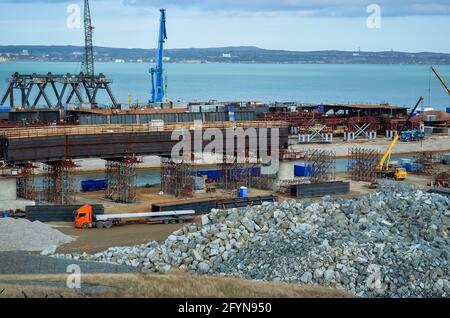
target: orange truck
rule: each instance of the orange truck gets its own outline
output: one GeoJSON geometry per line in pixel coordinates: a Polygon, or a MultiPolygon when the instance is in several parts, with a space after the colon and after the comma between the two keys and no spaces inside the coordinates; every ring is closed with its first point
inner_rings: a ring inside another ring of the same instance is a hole
{"type": "Polygon", "coordinates": [[[113,228],[111,227],[131,223],[136,223],[136,222],[149,224],[154,223],[162,223],[166,224],[173,223],[181,223],[193,221],[195,214],[194,210],[171,211],[163,212],[133,213],[127,214],[116,214],[94,215],[93,211],[93,207],[89,205],[85,205],[74,212],[74,227],[78,229],[103,228],[113,228]]]}

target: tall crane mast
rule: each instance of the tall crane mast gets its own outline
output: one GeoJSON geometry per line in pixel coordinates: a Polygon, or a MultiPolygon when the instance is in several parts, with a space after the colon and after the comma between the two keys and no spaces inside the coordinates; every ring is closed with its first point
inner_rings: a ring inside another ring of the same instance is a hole
{"type": "Polygon", "coordinates": [[[162,103],[165,95],[163,57],[164,59],[164,45],[167,39],[166,22],[166,9],[160,9],[160,23],[158,43],[158,47],[156,57],[156,63],[155,67],[151,68],[150,71],[152,79],[152,89],[150,103],[162,103]]]}
{"type": "Polygon", "coordinates": [[[92,24],[91,14],[90,11],[89,0],[85,0],[84,5],[84,19],[85,41],[85,53],[83,63],[83,67],[86,75],[90,77],[94,77],[94,63],[93,40],[93,32],[94,28],[92,24]]]}
{"type": "Polygon", "coordinates": [[[433,66],[431,66],[431,69],[436,76],[447,91],[450,96],[450,90],[449,88],[442,77],[439,74],[433,66]]]}

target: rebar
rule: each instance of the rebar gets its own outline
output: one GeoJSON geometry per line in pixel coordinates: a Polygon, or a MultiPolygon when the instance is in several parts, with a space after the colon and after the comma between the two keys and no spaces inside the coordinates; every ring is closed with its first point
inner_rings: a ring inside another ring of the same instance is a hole
{"type": "Polygon", "coordinates": [[[372,182],[377,179],[377,173],[376,168],[378,163],[380,159],[380,155],[378,151],[374,149],[354,148],[350,148],[349,151],[349,160],[347,169],[353,181],[361,181],[372,182]]]}
{"type": "Polygon", "coordinates": [[[415,157],[415,161],[417,169],[416,168],[418,174],[433,176],[438,174],[440,172],[438,168],[439,163],[443,162],[442,161],[442,153],[436,152],[422,152],[415,157]]]}
{"type": "Polygon", "coordinates": [[[105,169],[105,173],[108,185],[105,195],[106,198],[116,202],[127,203],[133,203],[137,201],[137,175],[136,170],[139,164],[142,163],[142,158],[131,156],[127,156],[127,157],[111,159],[106,160],[105,169]]]}
{"type": "Polygon", "coordinates": [[[168,158],[162,158],[161,163],[161,192],[165,194],[177,196],[175,197],[180,198],[189,198],[193,197],[195,184],[195,178],[192,174],[192,164],[187,161],[182,161],[176,162],[168,158]]]}
{"type": "Polygon", "coordinates": [[[220,175],[218,185],[222,188],[228,190],[236,190],[242,187],[252,187],[253,173],[252,174],[253,168],[257,166],[257,162],[252,158],[246,156],[245,159],[232,156],[225,156],[222,161],[219,165],[220,175]]]}
{"type": "Polygon", "coordinates": [[[43,192],[44,200],[50,203],[58,205],[67,205],[75,203],[76,199],[75,196],[76,190],[74,174],[77,165],[72,160],[63,160],[61,161],[47,162],[43,164],[43,192]]]}
{"type": "Polygon", "coordinates": [[[29,163],[30,164],[25,164],[20,166],[21,170],[21,174],[19,178],[18,177],[16,182],[17,188],[17,197],[28,200],[36,200],[37,194],[36,188],[34,183],[35,179],[35,168],[36,168],[33,164],[29,163]]]}
{"type": "Polygon", "coordinates": [[[306,160],[311,167],[310,180],[311,183],[317,183],[335,181],[336,164],[335,158],[336,156],[335,152],[324,150],[311,150],[307,155],[306,160]]]}

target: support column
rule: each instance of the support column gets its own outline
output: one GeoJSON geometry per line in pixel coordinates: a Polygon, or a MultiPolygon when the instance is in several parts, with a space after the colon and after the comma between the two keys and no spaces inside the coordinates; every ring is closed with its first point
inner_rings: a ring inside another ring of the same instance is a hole
{"type": "Polygon", "coordinates": [[[43,199],[48,202],[57,205],[67,205],[74,204],[76,200],[75,198],[76,188],[74,174],[76,168],[78,167],[73,160],[62,160],[60,161],[56,161],[43,163],[44,180],[43,199]]]}
{"type": "Polygon", "coordinates": [[[139,164],[142,163],[142,158],[131,156],[120,158],[106,159],[105,172],[106,178],[108,183],[108,187],[106,191],[106,198],[117,202],[128,203],[133,203],[137,201],[137,175],[136,170],[139,164]]]}
{"type": "Polygon", "coordinates": [[[192,164],[185,162],[175,162],[168,158],[161,158],[161,191],[163,194],[174,195],[180,198],[189,198],[193,197],[195,183],[195,179],[192,173],[192,164]]]}
{"type": "Polygon", "coordinates": [[[36,167],[32,163],[28,163],[20,166],[21,170],[21,176],[17,179],[16,183],[17,187],[17,197],[28,200],[36,200],[37,196],[36,188],[34,184],[35,178],[34,172],[36,167]]]}

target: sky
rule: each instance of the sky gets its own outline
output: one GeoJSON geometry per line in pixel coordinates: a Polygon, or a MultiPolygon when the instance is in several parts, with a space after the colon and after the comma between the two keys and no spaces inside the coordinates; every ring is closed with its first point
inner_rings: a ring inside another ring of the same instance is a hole
{"type": "MultiPolygon", "coordinates": [[[[450,42],[446,33],[450,28],[450,0],[91,0],[92,17],[95,28],[94,45],[127,48],[156,48],[159,23],[159,8],[163,7],[167,9],[168,48],[177,48],[237,46],[255,46],[267,49],[277,49],[301,51],[329,50],[366,51],[378,51],[435,52],[450,53],[450,42]]],[[[83,45],[83,30],[79,26],[78,10],[83,8],[83,0],[0,0],[0,45],[83,45]]]]}

